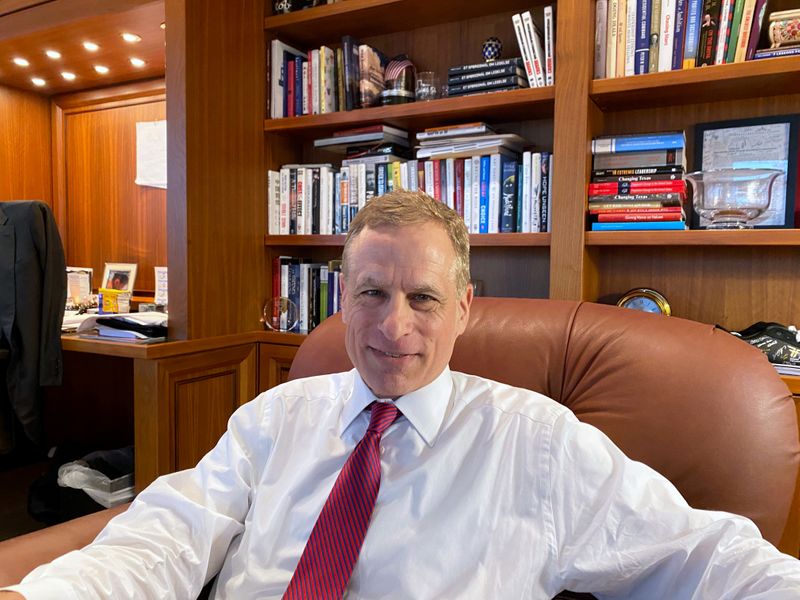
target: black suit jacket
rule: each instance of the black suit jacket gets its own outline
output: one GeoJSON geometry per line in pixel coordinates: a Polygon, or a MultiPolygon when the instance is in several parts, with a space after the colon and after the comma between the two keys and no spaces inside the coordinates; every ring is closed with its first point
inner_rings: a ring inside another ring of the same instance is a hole
{"type": "Polygon", "coordinates": [[[61,384],[62,374],[62,356],[60,336],[66,298],[66,268],[63,246],[50,208],[46,204],[36,201],[0,202],[0,344],[9,348],[9,357],[5,365],[8,397],[14,411],[28,436],[35,441],[39,441],[41,432],[40,401],[40,386],[61,384]]]}

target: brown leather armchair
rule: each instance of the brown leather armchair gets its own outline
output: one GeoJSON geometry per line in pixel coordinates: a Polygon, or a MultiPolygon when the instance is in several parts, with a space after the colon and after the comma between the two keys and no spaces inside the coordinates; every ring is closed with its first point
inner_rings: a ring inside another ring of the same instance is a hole
{"type": "MultiPolygon", "coordinates": [[[[800,543],[798,504],[794,503],[800,458],[796,412],[789,391],[760,352],[714,327],[671,317],[655,316],[598,304],[543,300],[475,298],[468,330],[458,339],[450,367],[541,392],[568,406],[579,418],[600,428],[632,458],[645,462],[669,478],[694,507],[729,511],[747,516],[757,524],[765,538],[784,551],[797,556],[800,543]]],[[[0,584],[16,581],[36,565],[87,542],[101,528],[107,513],[90,516],[84,527],[80,520],[0,543],[0,584]],[[66,540],[61,537],[65,527],[82,527],[83,537],[66,540]]],[[[352,368],[344,348],[344,326],[338,316],[326,320],[301,346],[290,370],[291,379],[352,368]]]]}

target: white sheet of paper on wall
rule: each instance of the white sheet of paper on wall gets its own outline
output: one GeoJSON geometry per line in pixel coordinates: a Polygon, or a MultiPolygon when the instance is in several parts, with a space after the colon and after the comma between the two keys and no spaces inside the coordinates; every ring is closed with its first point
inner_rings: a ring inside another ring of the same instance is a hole
{"type": "Polygon", "coordinates": [[[167,135],[166,120],[148,122],[136,122],[136,147],[137,165],[135,183],[139,185],[167,189],[167,135]]]}
{"type": "Polygon", "coordinates": [[[168,267],[160,267],[154,267],[156,288],[155,293],[155,303],[157,304],[168,305],[168,267]]]}

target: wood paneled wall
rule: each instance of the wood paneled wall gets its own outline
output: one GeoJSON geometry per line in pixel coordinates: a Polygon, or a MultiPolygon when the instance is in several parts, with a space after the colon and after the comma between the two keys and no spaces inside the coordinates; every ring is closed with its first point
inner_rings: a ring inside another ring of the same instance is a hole
{"type": "Polygon", "coordinates": [[[50,174],[51,170],[51,141],[49,100],[41,96],[7,87],[0,86],[0,201],[13,200],[40,200],[52,205],[52,198],[50,174]]]}
{"type": "Polygon", "coordinates": [[[166,190],[135,185],[136,165],[136,122],[162,120],[167,117],[162,85],[162,94],[120,99],[121,88],[108,88],[105,97],[96,93],[59,97],[54,103],[54,123],[57,133],[56,167],[58,218],[61,223],[68,265],[94,268],[93,288],[100,287],[105,262],[136,263],[139,268],[134,289],[151,293],[155,288],[153,266],[167,266],[166,190]]]}

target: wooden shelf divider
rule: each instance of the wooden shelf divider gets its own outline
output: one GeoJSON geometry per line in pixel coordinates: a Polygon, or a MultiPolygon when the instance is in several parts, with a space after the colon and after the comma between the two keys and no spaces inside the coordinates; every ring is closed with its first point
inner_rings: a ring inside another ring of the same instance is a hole
{"type": "MultiPolygon", "coordinates": [[[[496,234],[470,234],[470,247],[523,247],[540,246],[545,247],[550,245],[551,233],[500,233],[496,234]]],[[[343,247],[346,235],[266,235],[264,245],[274,247],[343,247]]]]}

